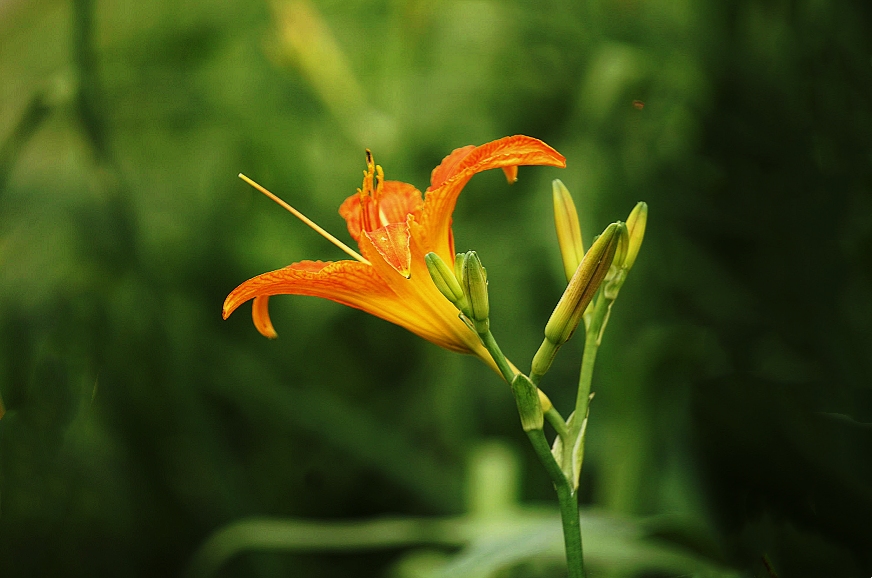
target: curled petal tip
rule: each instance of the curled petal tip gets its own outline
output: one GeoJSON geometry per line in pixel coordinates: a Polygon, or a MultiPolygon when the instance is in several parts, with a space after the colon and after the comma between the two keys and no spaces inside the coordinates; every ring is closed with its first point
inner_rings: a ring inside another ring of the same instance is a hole
{"type": "Polygon", "coordinates": [[[254,298],[252,306],[252,318],[255,326],[262,335],[270,339],[276,339],[278,335],[271,322],[268,311],[268,296],[262,295],[254,298]]]}
{"type": "Polygon", "coordinates": [[[263,328],[257,327],[259,333],[265,337],[271,340],[278,338],[277,332],[270,326],[269,328],[263,328]]]}
{"type": "Polygon", "coordinates": [[[222,318],[225,320],[229,318],[233,313],[245,300],[240,300],[238,295],[240,287],[236,287],[226,298],[222,307],[222,318]]]}
{"type": "Polygon", "coordinates": [[[508,184],[514,184],[518,179],[518,169],[517,164],[513,166],[503,167],[503,171],[506,177],[508,184]]]}

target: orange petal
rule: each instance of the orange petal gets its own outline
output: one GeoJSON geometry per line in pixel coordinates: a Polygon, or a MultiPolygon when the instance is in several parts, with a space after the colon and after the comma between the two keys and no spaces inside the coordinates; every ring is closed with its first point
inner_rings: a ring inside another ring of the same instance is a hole
{"type": "Polygon", "coordinates": [[[467,156],[476,148],[475,145],[469,145],[456,149],[444,158],[440,165],[433,169],[431,173],[431,184],[428,190],[436,188],[443,184],[449,178],[456,173],[456,168],[463,160],[467,156]]]}
{"type": "Polygon", "coordinates": [[[273,339],[279,337],[272,324],[268,311],[268,305],[269,295],[262,295],[254,298],[252,306],[252,316],[255,327],[261,334],[268,338],[273,339]]]}
{"type": "Polygon", "coordinates": [[[375,274],[371,266],[355,261],[347,260],[338,262],[302,261],[278,270],[259,275],[241,284],[229,294],[224,303],[223,315],[225,319],[243,303],[254,298],[283,294],[305,295],[326,298],[342,304],[364,310],[380,317],[393,319],[397,317],[393,312],[396,297],[389,287],[375,274]]]}
{"type": "MultiPolygon", "coordinates": [[[[470,352],[471,348],[453,334],[444,330],[438,320],[434,323],[429,311],[418,302],[399,296],[382,278],[372,266],[355,261],[348,260],[328,263],[308,261],[296,263],[282,269],[262,274],[243,283],[228,295],[223,307],[223,315],[225,319],[244,302],[255,298],[283,294],[305,295],[325,298],[344,305],[356,308],[401,326],[438,345],[457,351],[470,352]]],[[[383,261],[367,238],[362,236],[362,245],[366,247],[369,255],[379,264],[380,272],[406,284],[412,282],[398,275],[383,261]]],[[[433,285],[433,289],[446,304],[450,305],[433,285]]],[[[423,264],[423,275],[432,284],[423,264]]]]}
{"type": "Polygon", "coordinates": [[[340,216],[345,220],[350,235],[355,241],[359,241],[360,234],[363,228],[362,212],[359,193],[355,193],[347,198],[340,206],[339,211],[340,216]]]}
{"type": "Polygon", "coordinates": [[[363,233],[372,244],[381,256],[394,270],[407,279],[410,277],[411,256],[410,249],[410,235],[408,226],[405,221],[401,223],[392,223],[370,232],[363,233]]]}
{"type": "Polygon", "coordinates": [[[450,234],[451,218],[458,196],[465,185],[474,174],[494,168],[508,168],[523,165],[543,165],[565,167],[565,158],[555,150],[540,140],[530,137],[517,135],[500,139],[474,148],[466,147],[456,150],[444,160],[433,172],[431,179],[434,184],[426,191],[421,221],[426,233],[428,247],[445,259],[453,258],[450,247],[450,234]]]}
{"type": "Polygon", "coordinates": [[[409,214],[419,215],[423,205],[422,193],[413,185],[398,181],[385,181],[379,189],[379,195],[377,200],[379,213],[378,218],[382,225],[393,223],[405,223],[409,214]]]}
{"type": "MultiPolygon", "coordinates": [[[[385,181],[380,187],[377,202],[368,204],[373,212],[369,215],[371,223],[379,223],[383,226],[393,223],[405,223],[407,215],[412,214],[417,217],[420,213],[423,204],[421,192],[411,184],[395,181],[385,181]]],[[[346,199],[340,207],[339,213],[345,219],[350,235],[358,242],[363,228],[362,210],[359,194],[355,193],[346,199]]]]}

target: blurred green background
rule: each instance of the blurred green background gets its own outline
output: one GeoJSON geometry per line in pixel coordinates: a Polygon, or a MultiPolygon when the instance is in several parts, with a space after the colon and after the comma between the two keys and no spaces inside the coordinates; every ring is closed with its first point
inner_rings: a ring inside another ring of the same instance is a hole
{"type": "MultiPolygon", "coordinates": [[[[301,259],[342,259],[339,251],[235,177],[240,170],[270,188],[324,227],[347,240],[337,207],[359,184],[367,146],[388,176],[426,188],[430,170],[454,148],[520,133],[542,138],[568,157],[567,169],[524,168],[511,188],[499,170],[474,177],[454,213],[457,250],[477,249],[489,271],[494,332],[509,356],[525,370],[564,283],[551,218],[550,181],[560,177],[574,194],[587,239],[645,199],[651,208],[646,243],[611,318],[597,365],[582,492],[583,504],[642,527],[647,536],[745,576],[867,577],[872,569],[872,10],[866,1],[778,0],[382,0],[173,1],[0,0],[0,398],[0,576],[181,576],[206,538],[225,525],[252,516],[329,521],[461,515],[482,507],[469,474],[485,465],[506,476],[511,501],[554,508],[554,493],[521,432],[510,391],[477,360],[451,354],[377,318],[323,300],[275,297],[270,308],[280,338],[270,342],[255,332],[246,306],[225,322],[219,313],[225,295],[244,279],[301,259]]],[[[463,553],[456,548],[243,552],[220,567],[219,576],[407,576],[463,553]]],[[[582,343],[571,342],[541,385],[565,412],[572,401],[582,343]]],[[[534,560],[501,568],[499,576],[562,576],[559,561],[534,560]]],[[[622,570],[602,563],[591,576],[673,576],[667,569],[622,570]]]]}

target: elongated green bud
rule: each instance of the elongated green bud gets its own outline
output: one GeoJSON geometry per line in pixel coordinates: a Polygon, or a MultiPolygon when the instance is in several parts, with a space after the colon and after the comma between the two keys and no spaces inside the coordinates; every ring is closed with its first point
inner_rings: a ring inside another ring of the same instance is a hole
{"type": "Polygon", "coordinates": [[[607,299],[615,300],[627,277],[629,271],[632,267],[636,259],[644,237],[647,219],[647,203],[639,202],[634,208],[630,215],[626,224],[627,231],[617,251],[610,271],[603,286],[603,294],[607,299]]]}
{"type": "Polygon", "coordinates": [[[555,179],[552,184],[552,192],[554,211],[555,226],[567,281],[571,279],[584,255],[584,249],[577,211],[569,191],[559,179],[555,179]]]}
{"type": "Polygon", "coordinates": [[[648,212],[648,207],[646,202],[639,202],[634,208],[628,218],[626,223],[629,234],[629,245],[626,257],[623,262],[623,268],[627,270],[631,269],[639,252],[645,234],[648,212]]]}
{"type": "Polygon", "coordinates": [[[477,332],[481,334],[489,330],[489,307],[486,274],[475,251],[468,251],[463,262],[461,286],[467,302],[467,311],[463,311],[474,324],[477,332]]]}
{"type": "Polygon", "coordinates": [[[623,280],[626,276],[626,271],[622,265],[628,253],[629,245],[629,234],[625,224],[620,229],[618,233],[617,245],[614,257],[611,265],[603,283],[603,287],[615,286],[623,283],[623,280]]]}
{"type": "Polygon", "coordinates": [[[516,401],[521,421],[522,427],[525,432],[542,429],[544,424],[544,415],[540,402],[538,389],[524,374],[518,373],[510,384],[516,401]]]}
{"type": "Polygon", "coordinates": [[[463,274],[463,267],[466,257],[466,253],[457,253],[455,257],[454,266],[454,273],[457,280],[462,282],[463,274]]]}
{"type": "Polygon", "coordinates": [[[625,222],[619,232],[618,243],[612,263],[612,268],[618,267],[619,268],[623,268],[629,251],[630,238],[628,229],[625,222]]]}
{"type": "Polygon", "coordinates": [[[463,299],[463,291],[453,271],[436,253],[431,252],[425,255],[425,261],[430,275],[434,283],[441,293],[450,301],[456,305],[463,299]]]}
{"type": "Polygon", "coordinates": [[[574,274],[545,327],[545,336],[548,341],[559,346],[566,342],[574,332],[584,312],[603,280],[610,267],[617,248],[623,223],[613,223],[606,228],[586,254],[574,274]]]}
{"type": "Polygon", "coordinates": [[[530,378],[535,385],[541,378],[550,368],[560,347],[571,337],[597,291],[612,267],[621,238],[626,236],[626,226],[618,221],[608,226],[602,234],[596,237],[592,246],[585,255],[545,327],[545,338],[532,360],[530,378]]]}

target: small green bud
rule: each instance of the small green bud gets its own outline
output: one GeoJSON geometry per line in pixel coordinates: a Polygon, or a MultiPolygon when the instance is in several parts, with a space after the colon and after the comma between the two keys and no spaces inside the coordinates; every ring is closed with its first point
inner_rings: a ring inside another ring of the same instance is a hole
{"type": "Polygon", "coordinates": [[[625,223],[618,222],[619,226],[617,247],[615,253],[611,266],[605,278],[604,284],[606,285],[610,283],[624,271],[622,266],[628,252],[629,244],[629,235],[625,223]]]}
{"type": "Polygon", "coordinates": [[[635,261],[644,238],[646,227],[648,211],[647,203],[643,202],[639,202],[634,208],[628,218],[626,223],[629,234],[629,245],[627,254],[623,262],[623,268],[627,270],[631,269],[635,261]]]}
{"type": "Polygon", "coordinates": [[[489,327],[489,306],[486,274],[475,251],[469,251],[466,255],[463,263],[461,284],[466,301],[468,310],[464,312],[472,320],[478,333],[485,333],[489,327]]]}
{"type": "Polygon", "coordinates": [[[622,268],[628,255],[630,238],[628,228],[625,223],[619,222],[620,226],[618,243],[612,265],[622,268]]]}
{"type": "Polygon", "coordinates": [[[626,237],[617,251],[612,267],[603,286],[603,295],[612,301],[616,299],[637,256],[645,233],[647,218],[647,204],[639,201],[629,216],[626,225],[626,233],[621,237],[626,237]]]}
{"type": "Polygon", "coordinates": [[[456,305],[463,299],[463,291],[454,273],[440,257],[435,252],[431,252],[425,255],[425,261],[429,273],[434,283],[441,293],[450,301],[456,305]]]}
{"type": "Polygon", "coordinates": [[[454,266],[454,271],[455,277],[458,281],[462,282],[463,274],[463,267],[466,257],[466,253],[457,253],[455,257],[454,266]]]}
{"type": "Polygon", "coordinates": [[[571,279],[584,255],[584,249],[577,211],[569,191],[559,179],[555,179],[552,184],[552,192],[554,211],[555,226],[567,281],[571,279]]]}
{"type": "Polygon", "coordinates": [[[520,373],[516,375],[511,384],[512,391],[514,395],[520,416],[522,427],[525,432],[542,429],[544,424],[544,415],[540,401],[538,388],[524,375],[520,373]]]}
{"type": "Polygon", "coordinates": [[[554,310],[545,328],[545,336],[547,340],[558,346],[566,342],[574,332],[584,312],[602,282],[612,263],[620,237],[621,223],[613,223],[605,229],[585,255],[554,310]]]}

